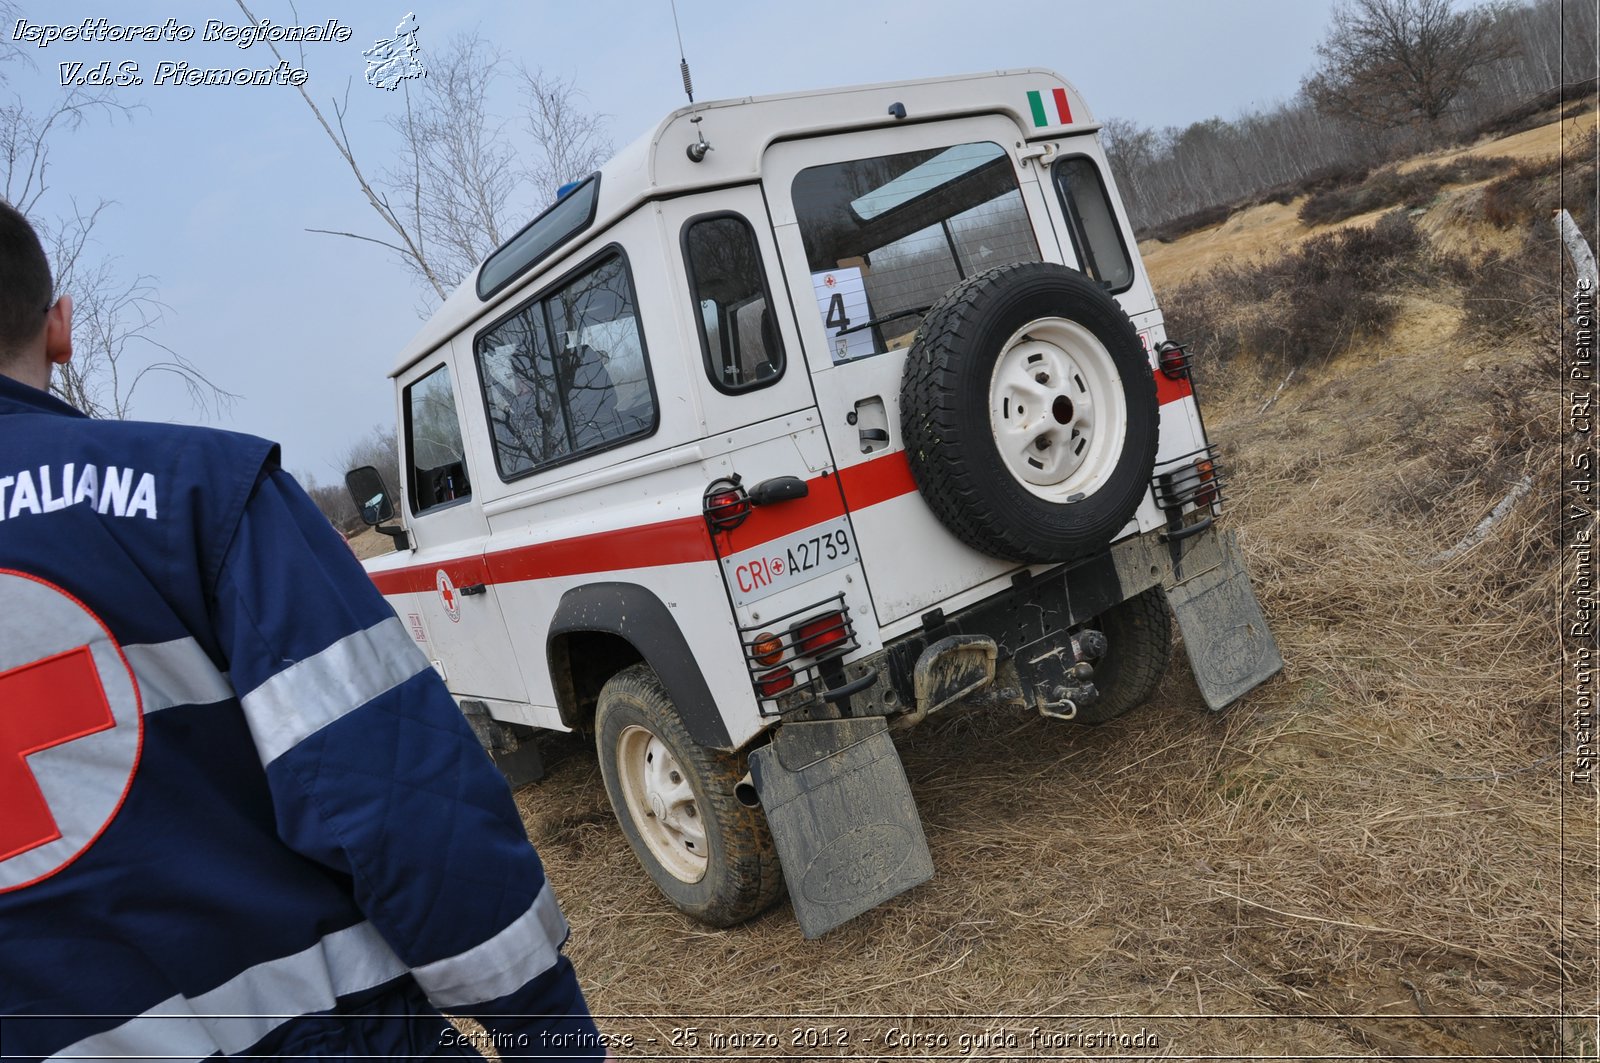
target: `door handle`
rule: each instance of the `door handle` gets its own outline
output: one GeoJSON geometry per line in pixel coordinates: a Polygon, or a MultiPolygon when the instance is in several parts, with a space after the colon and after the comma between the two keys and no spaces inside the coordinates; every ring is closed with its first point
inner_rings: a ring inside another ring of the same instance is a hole
{"type": "Polygon", "coordinates": [[[487,590],[486,584],[481,584],[468,585],[457,588],[459,594],[463,596],[472,596],[485,594],[487,590]]]}

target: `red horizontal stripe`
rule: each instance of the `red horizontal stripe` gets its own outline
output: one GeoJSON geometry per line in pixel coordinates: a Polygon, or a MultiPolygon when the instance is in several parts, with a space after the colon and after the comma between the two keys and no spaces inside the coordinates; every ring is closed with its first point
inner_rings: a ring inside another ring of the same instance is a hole
{"type": "MultiPolygon", "coordinates": [[[[506,583],[565,576],[715,560],[718,555],[703,517],[692,516],[633,527],[601,532],[428,565],[415,566],[371,574],[374,583],[384,595],[434,591],[438,570],[443,569],[457,587],[483,583],[506,583]]],[[[858,511],[917,490],[905,451],[894,451],[832,474],[809,478],[806,497],[754,509],[740,528],[718,534],[722,556],[751,549],[844,514],[847,508],[858,511]]],[[[1173,381],[1157,370],[1155,377],[1158,402],[1163,405],[1192,395],[1188,379],[1173,381]]]]}
{"type": "Polygon", "coordinates": [[[735,529],[719,534],[719,545],[723,557],[765,544],[803,529],[843,515],[845,508],[836,476],[824,475],[808,479],[808,494],[801,498],[765,506],[753,507],[747,519],[735,529]]]}
{"type": "Polygon", "coordinates": [[[1191,383],[1187,376],[1173,380],[1157,369],[1154,374],[1156,386],[1158,405],[1164,405],[1191,396],[1193,392],[1191,383]]]}
{"type": "Polygon", "coordinates": [[[625,528],[492,553],[486,557],[492,583],[513,582],[627,568],[639,568],[713,560],[715,556],[704,518],[695,516],[629,528],[625,528]]]}
{"type": "Polygon", "coordinates": [[[370,577],[383,595],[435,590],[437,570],[444,569],[457,587],[479,583],[505,583],[627,568],[642,568],[715,559],[705,521],[696,516],[520,547],[467,558],[376,573],[370,577]]]}
{"type": "Polygon", "coordinates": [[[841,486],[847,503],[851,509],[862,509],[917,490],[904,450],[894,452],[840,471],[841,486]]]}

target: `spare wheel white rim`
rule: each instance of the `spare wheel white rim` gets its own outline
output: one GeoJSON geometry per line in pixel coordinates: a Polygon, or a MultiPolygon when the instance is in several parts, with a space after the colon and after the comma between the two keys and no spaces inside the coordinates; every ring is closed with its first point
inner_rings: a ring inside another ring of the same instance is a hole
{"type": "Polygon", "coordinates": [[[1105,484],[1116,467],[1126,439],[1127,404],[1119,372],[1106,346],[1082,324],[1063,318],[1037,318],[1010,337],[1002,348],[991,377],[990,402],[991,431],[1002,463],[1015,480],[1030,493],[1051,503],[1072,503],[1089,496],[1105,484]]]}

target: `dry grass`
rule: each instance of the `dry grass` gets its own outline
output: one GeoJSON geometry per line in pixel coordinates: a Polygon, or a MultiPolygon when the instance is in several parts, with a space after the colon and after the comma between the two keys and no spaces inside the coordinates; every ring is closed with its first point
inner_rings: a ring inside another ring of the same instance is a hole
{"type": "MultiPolygon", "coordinates": [[[[1303,199],[1287,204],[1269,202],[1238,211],[1221,224],[1166,244],[1153,239],[1140,241],[1139,248],[1148,273],[1158,293],[1182,283],[1206,277],[1228,261],[1248,259],[1259,252],[1289,250],[1308,239],[1340,228],[1372,225],[1388,211],[1384,207],[1330,224],[1306,225],[1297,215],[1303,199]]],[[[1397,167],[1402,173],[1427,165],[1446,165],[1464,156],[1530,160],[1546,159],[1561,152],[1563,144],[1577,144],[1600,124],[1600,112],[1591,112],[1500,139],[1411,159],[1397,167]]],[[[1471,200],[1481,196],[1487,180],[1459,185],[1445,192],[1419,223],[1425,228],[1433,226],[1432,215],[1482,217],[1471,200]],[[1470,201],[1465,209],[1456,206],[1464,200],[1470,201]]],[[[1480,247],[1490,251],[1505,245],[1505,237],[1472,220],[1460,228],[1451,221],[1440,227],[1460,232],[1463,249],[1480,247]]]]}
{"type": "MultiPolygon", "coordinates": [[[[549,780],[518,795],[575,927],[571,952],[607,1028],[660,1038],[684,1020],[622,1016],[771,1015],[774,1019],[696,1019],[705,1030],[788,1031],[780,1015],[890,1015],[812,1024],[880,1035],[891,1025],[949,1034],[1011,1029],[1156,1031],[1169,1054],[1505,1054],[1555,1051],[1551,1022],[1564,983],[1577,998],[1595,984],[1594,962],[1576,944],[1594,938],[1576,886],[1562,924],[1558,690],[1554,668],[1554,571],[1517,553],[1546,533],[1547,504],[1520,508],[1478,549],[1441,568],[1430,563],[1498,500],[1499,485],[1464,475],[1423,512],[1398,502],[1434,471],[1421,434],[1398,431],[1427,352],[1365,364],[1354,359],[1314,385],[1291,389],[1267,417],[1227,415],[1245,403],[1213,403],[1213,432],[1238,462],[1231,524],[1242,529],[1255,581],[1288,660],[1287,674],[1225,714],[1205,715],[1180,660],[1151,705],[1121,722],[1094,731],[993,710],[935,721],[900,742],[939,872],[932,882],[814,943],[801,941],[786,904],[746,928],[712,932],[675,913],[648,885],[612,821],[589,753],[574,739],[549,780]],[[1119,1021],[987,1017],[1121,1015],[1119,1021]]],[[[1487,384],[1430,429],[1492,466],[1496,441],[1473,438],[1494,388],[1487,384]]],[[[1512,352],[1481,351],[1478,375],[1538,379],[1512,352]]],[[[1565,856],[1573,868],[1594,867],[1595,854],[1570,838],[1565,856]]],[[[1538,469],[1541,498],[1554,498],[1549,468],[1538,469]]]]}
{"type": "Polygon", "coordinates": [[[1555,530],[1560,486],[1558,369],[1550,336],[1533,331],[1496,342],[1462,330],[1461,291],[1446,285],[1408,290],[1390,334],[1301,373],[1264,414],[1257,411],[1279,381],[1259,381],[1242,362],[1205,394],[1209,425],[1234,468],[1227,524],[1239,529],[1258,592],[1284,651],[1286,673],[1222,715],[1206,715],[1180,656],[1150,706],[1101,729],[1076,728],[1007,709],[938,717],[898,741],[938,869],[935,879],[813,943],[801,940],[787,903],[741,929],[712,931],[678,914],[648,883],[614,823],[587,740],[569,736],[550,743],[551,776],[516,795],[574,928],[569,950],[604,1029],[636,1038],[622,1056],[960,1056],[960,1034],[1015,1033],[1018,1047],[981,1041],[971,1056],[1494,1056],[1594,1052],[1592,1033],[1555,1018],[1562,1003],[1576,1016],[1596,998],[1594,871],[1593,793],[1568,790],[1563,824],[1555,530]],[[1535,486],[1483,543],[1443,565],[1433,559],[1460,539],[1525,475],[1535,486]],[[844,1049],[793,1047],[793,1030],[847,1031],[844,1049]],[[706,1048],[709,1036],[778,1035],[783,1048],[706,1048]],[[948,1038],[949,1046],[885,1047],[889,1029],[948,1038]],[[1143,1048],[1083,1038],[1143,1032],[1159,1042],[1143,1048]],[[699,1052],[671,1048],[672,1030],[698,1025],[699,1052]],[[1031,1048],[1033,1026],[1060,1037],[1055,1047],[1031,1048]]]}

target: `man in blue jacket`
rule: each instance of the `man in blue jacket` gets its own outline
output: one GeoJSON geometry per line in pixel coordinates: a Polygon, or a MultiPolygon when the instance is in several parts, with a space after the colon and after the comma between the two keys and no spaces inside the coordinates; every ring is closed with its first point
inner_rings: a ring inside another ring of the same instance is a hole
{"type": "Polygon", "coordinates": [[[505,787],[438,677],[327,522],[279,465],[274,444],[232,432],[86,418],[47,393],[52,365],[71,359],[71,299],[54,297],[48,262],[27,219],[0,201],[0,1041],[7,1059],[61,1056],[199,1059],[215,1054],[397,1058],[474,1054],[440,1010],[480,1020],[500,1054],[599,1059],[604,1050],[562,946],[569,931],[505,787]]]}

